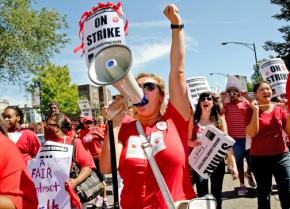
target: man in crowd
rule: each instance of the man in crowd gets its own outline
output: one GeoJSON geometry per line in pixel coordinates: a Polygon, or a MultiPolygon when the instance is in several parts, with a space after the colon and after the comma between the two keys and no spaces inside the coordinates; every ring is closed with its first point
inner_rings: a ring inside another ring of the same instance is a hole
{"type": "Polygon", "coordinates": [[[234,144],[233,149],[239,173],[240,186],[238,190],[238,196],[246,196],[247,190],[244,181],[245,175],[248,179],[248,182],[251,187],[255,187],[256,186],[253,178],[251,170],[249,166],[250,165],[249,158],[249,150],[246,150],[245,146],[246,144],[246,137],[245,112],[247,108],[248,108],[250,104],[248,100],[246,99],[250,99],[245,92],[242,97],[240,90],[236,87],[228,87],[226,91],[222,93],[221,98],[221,112],[225,114],[225,118],[228,126],[228,134],[235,139],[236,143],[234,144]],[[244,172],[244,159],[245,157],[248,165],[248,168],[246,172],[244,172]],[[225,99],[228,94],[229,102],[225,104],[225,99]]]}

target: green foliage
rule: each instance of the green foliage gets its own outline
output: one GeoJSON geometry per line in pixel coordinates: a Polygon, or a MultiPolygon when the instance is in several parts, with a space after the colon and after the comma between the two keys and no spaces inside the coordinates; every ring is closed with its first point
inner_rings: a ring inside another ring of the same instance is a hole
{"type": "Polygon", "coordinates": [[[61,15],[54,10],[49,10],[44,8],[39,11],[31,9],[31,0],[1,0],[0,3],[0,76],[0,82],[3,81],[15,83],[20,83],[27,80],[32,74],[36,74],[37,66],[44,66],[55,53],[58,53],[60,48],[64,47],[69,40],[66,34],[60,31],[67,28],[66,17],[61,15]]]}
{"type": "MultiPolygon", "coordinates": [[[[278,29],[279,33],[280,31],[285,42],[278,43],[280,42],[268,41],[266,41],[264,47],[265,50],[275,51],[281,59],[283,59],[289,71],[290,69],[290,25],[286,25],[278,29]]],[[[275,18],[279,20],[283,20],[287,22],[290,20],[290,4],[289,0],[271,0],[271,3],[280,6],[280,13],[278,14],[273,15],[273,18],[275,18]]]]}
{"type": "Polygon", "coordinates": [[[253,66],[254,72],[252,76],[251,75],[251,80],[253,83],[254,84],[258,82],[263,80],[259,67],[259,63],[263,61],[263,60],[259,61],[258,60],[258,64],[256,64],[253,66]]]}
{"type": "Polygon", "coordinates": [[[248,82],[247,84],[247,88],[248,92],[253,92],[253,90],[254,84],[252,82],[248,82]]]}
{"type": "Polygon", "coordinates": [[[55,101],[60,105],[60,110],[65,113],[69,115],[76,114],[79,110],[77,102],[78,100],[78,89],[76,84],[71,84],[71,78],[69,72],[68,66],[61,67],[50,63],[48,66],[39,68],[40,73],[36,78],[32,79],[32,85],[31,83],[27,91],[33,92],[34,88],[33,87],[34,82],[40,81],[41,87],[41,96],[43,112],[48,112],[48,106],[50,102],[55,101]]]}

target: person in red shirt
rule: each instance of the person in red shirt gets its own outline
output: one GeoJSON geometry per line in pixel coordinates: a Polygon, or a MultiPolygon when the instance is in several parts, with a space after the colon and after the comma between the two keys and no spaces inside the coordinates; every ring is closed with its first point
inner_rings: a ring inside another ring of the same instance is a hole
{"type": "MultiPolygon", "coordinates": [[[[73,137],[69,136],[66,135],[66,131],[71,128],[70,127],[71,123],[65,115],[61,113],[52,113],[47,119],[46,124],[45,135],[45,139],[48,140],[64,144],[72,144],[73,137]]],[[[85,180],[91,173],[93,168],[94,169],[96,168],[95,167],[93,159],[91,155],[87,149],[85,149],[80,139],[76,138],[74,142],[75,150],[75,155],[74,157],[79,168],[80,168],[80,172],[78,176],[75,178],[70,178],[67,182],[74,188],[79,184],[85,180]]],[[[85,202],[82,207],[85,208],[85,202]]]]}
{"type": "Polygon", "coordinates": [[[96,202],[96,206],[98,207],[102,206],[103,209],[107,209],[108,207],[108,203],[106,195],[106,186],[105,177],[103,173],[101,173],[99,164],[99,160],[104,139],[105,127],[103,123],[102,118],[98,117],[98,124],[94,126],[94,121],[92,117],[85,116],[82,120],[83,127],[84,128],[79,131],[79,137],[82,141],[85,148],[89,150],[93,157],[95,164],[96,168],[96,172],[100,180],[103,184],[104,186],[103,197],[98,196],[96,202]]]}
{"type": "Polygon", "coordinates": [[[257,184],[258,198],[258,209],[270,209],[270,200],[272,181],[272,177],[273,175],[278,186],[278,193],[282,209],[290,209],[290,154],[282,135],[282,129],[289,135],[290,133],[290,116],[282,105],[276,105],[271,103],[272,94],[272,90],[270,86],[267,82],[263,81],[254,85],[254,91],[256,98],[251,104],[251,108],[248,109],[246,113],[246,120],[247,124],[246,131],[248,135],[252,138],[252,142],[250,151],[252,168],[257,184]]]}
{"type": "MultiPolygon", "coordinates": [[[[187,200],[196,197],[195,193],[192,186],[189,173],[188,156],[189,147],[187,146],[188,138],[188,130],[191,110],[190,103],[188,99],[184,71],[184,40],[182,19],[176,6],[172,4],[165,8],[164,13],[172,25],[172,41],[170,59],[169,94],[169,101],[164,114],[163,110],[163,104],[165,96],[165,89],[164,81],[158,76],[154,74],[144,73],[139,74],[136,78],[137,82],[148,100],[148,103],[140,107],[135,106],[136,118],[140,122],[149,141],[155,153],[155,159],[171,195],[174,201],[187,200]]],[[[117,162],[117,166],[124,185],[121,194],[121,208],[124,209],[167,209],[167,206],[146,158],[141,144],[141,139],[136,127],[136,121],[132,121],[127,123],[122,123],[123,119],[127,112],[125,105],[124,99],[117,99],[109,106],[109,110],[116,111],[119,107],[123,110],[113,118],[113,124],[117,132],[120,127],[119,135],[115,138],[117,162]]],[[[111,173],[111,164],[109,138],[107,133],[105,138],[100,160],[101,170],[106,173],[111,173]]]]}
{"type": "Polygon", "coordinates": [[[35,157],[38,152],[40,145],[39,141],[36,134],[32,131],[28,129],[22,128],[21,125],[23,123],[24,115],[22,111],[19,107],[15,106],[9,106],[4,109],[4,110],[3,114],[2,114],[4,122],[4,128],[7,130],[9,139],[14,142],[19,149],[22,154],[25,161],[31,160],[31,159],[35,157]]]}
{"type": "Polygon", "coordinates": [[[38,205],[38,201],[36,192],[35,187],[26,165],[23,159],[21,154],[13,142],[12,142],[4,135],[4,131],[0,125],[0,208],[11,209],[36,209],[38,205]]]}
{"type": "Polygon", "coordinates": [[[247,192],[246,186],[244,180],[245,175],[248,179],[248,182],[251,187],[257,187],[253,179],[252,173],[250,167],[250,161],[249,150],[246,150],[246,132],[245,115],[246,109],[250,106],[250,102],[245,98],[248,98],[247,94],[243,92],[243,95],[237,87],[231,87],[231,86],[227,88],[227,91],[221,94],[221,111],[225,116],[226,121],[228,125],[228,134],[235,139],[236,142],[233,146],[233,150],[239,172],[239,176],[240,186],[237,193],[238,196],[246,196],[247,192]],[[246,159],[248,169],[245,173],[244,168],[244,159],[246,159]],[[226,104],[225,101],[226,93],[227,93],[230,101],[226,104]]]}

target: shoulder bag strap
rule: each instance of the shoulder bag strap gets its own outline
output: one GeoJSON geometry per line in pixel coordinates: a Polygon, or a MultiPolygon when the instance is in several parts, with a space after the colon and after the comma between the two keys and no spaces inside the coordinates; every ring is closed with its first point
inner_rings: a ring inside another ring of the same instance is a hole
{"type": "Polygon", "coordinates": [[[165,182],[163,177],[155,160],[152,151],[151,146],[149,142],[146,138],[143,128],[140,122],[140,121],[137,120],[136,123],[136,127],[140,136],[142,142],[142,146],[144,150],[146,156],[150,165],[156,180],[161,191],[164,199],[168,208],[169,209],[175,209],[174,203],[172,199],[171,195],[165,182]]]}
{"type": "Polygon", "coordinates": [[[71,144],[73,146],[72,155],[72,162],[75,162],[75,138],[73,137],[71,144]]]}

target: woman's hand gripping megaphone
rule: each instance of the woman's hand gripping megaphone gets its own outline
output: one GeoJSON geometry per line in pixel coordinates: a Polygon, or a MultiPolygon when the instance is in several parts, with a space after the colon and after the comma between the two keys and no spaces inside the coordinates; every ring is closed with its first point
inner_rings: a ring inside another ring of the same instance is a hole
{"type": "Polygon", "coordinates": [[[127,100],[121,95],[119,95],[111,102],[107,108],[107,118],[112,120],[114,125],[116,125],[121,124],[121,123],[123,119],[126,115],[128,108],[127,100]]]}

